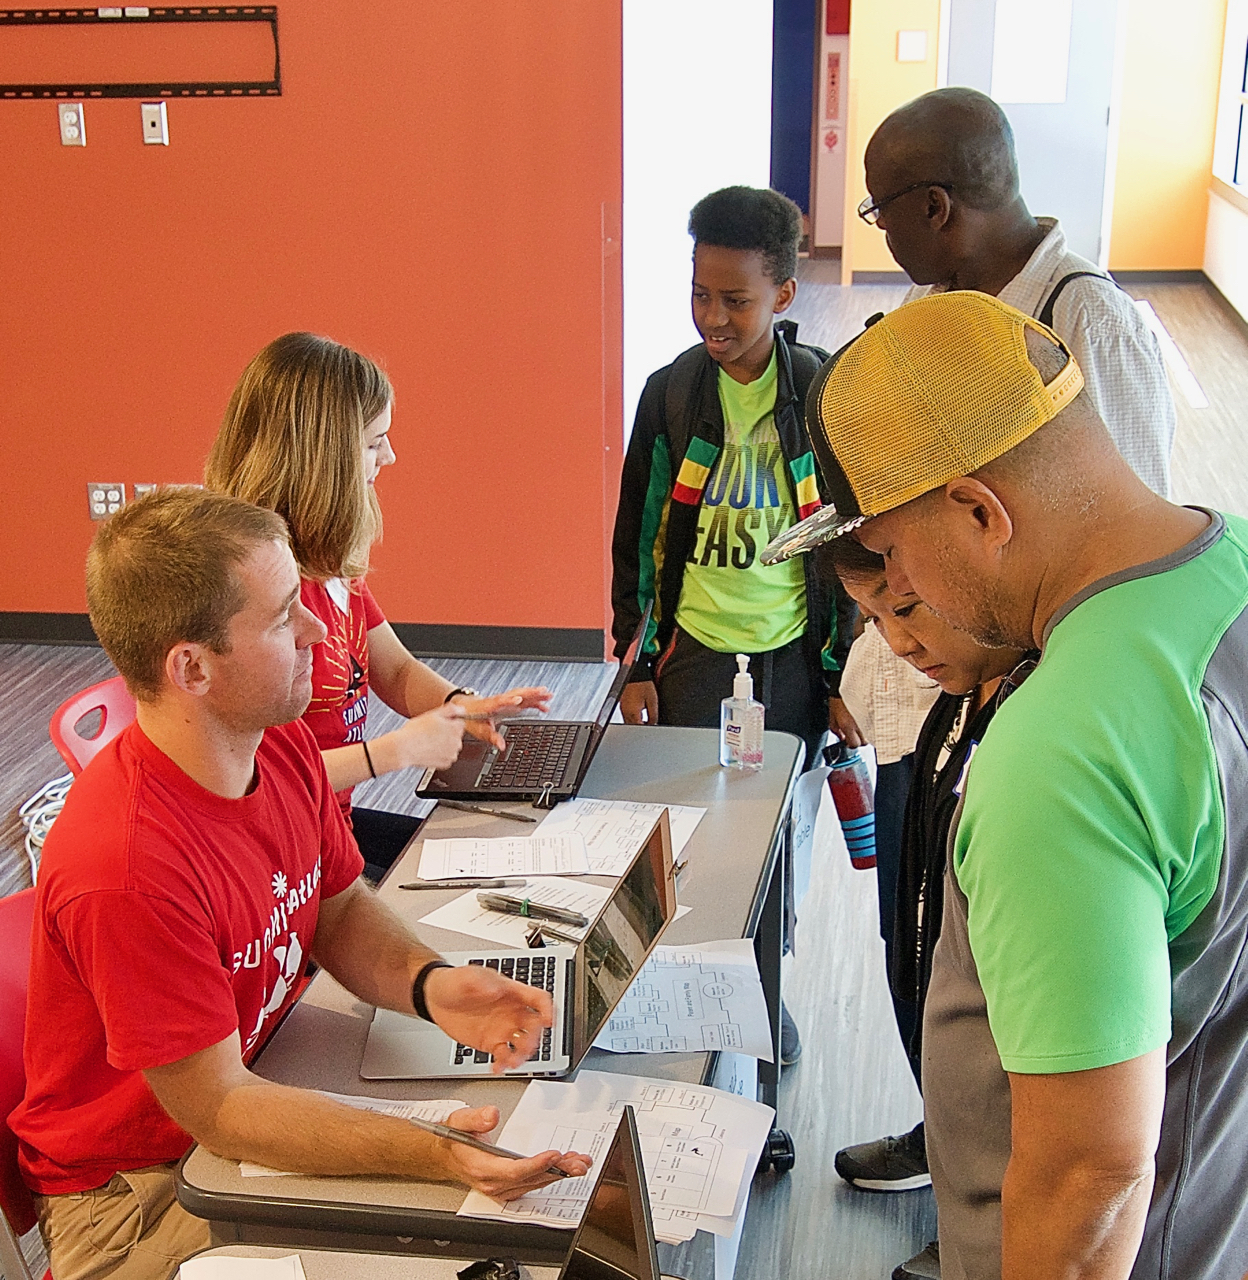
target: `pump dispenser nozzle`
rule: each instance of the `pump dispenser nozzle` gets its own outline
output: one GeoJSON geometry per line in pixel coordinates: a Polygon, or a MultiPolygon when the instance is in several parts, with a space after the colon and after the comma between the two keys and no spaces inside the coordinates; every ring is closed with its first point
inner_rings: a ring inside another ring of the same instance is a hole
{"type": "Polygon", "coordinates": [[[736,654],[738,673],[734,678],[733,687],[733,697],[740,699],[751,699],[753,695],[753,682],[752,677],[749,673],[749,656],[744,654],[736,654]]]}

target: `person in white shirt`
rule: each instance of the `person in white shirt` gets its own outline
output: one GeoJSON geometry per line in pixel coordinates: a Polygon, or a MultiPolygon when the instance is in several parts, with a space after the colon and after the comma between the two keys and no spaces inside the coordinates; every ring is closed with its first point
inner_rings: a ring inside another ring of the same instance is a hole
{"type": "MultiPolygon", "coordinates": [[[[865,152],[867,197],[858,215],[884,232],[891,254],[914,282],[904,301],[947,290],[973,290],[992,295],[1048,324],[1062,338],[1082,369],[1088,395],[1124,458],[1147,485],[1168,497],[1175,411],[1158,343],[1129,296],[1091,262],[1070,251],[1057,219],[1032,216],[1021,195],[1012,126],[992,98],[969,88],[951,87],[925,94],[890,114],[876,130],[865,152]]],[[[868,691],[875,690],[875,722],[879,723],[881,690],[905,688],[913,702],[913,672],[881,644],[860,653],[866,636],[855,643],[841,683],[842,698],[855,715],[868,691]]],[[[879,1157],[873,1189],[906,1189],[918,1184],[913,1163],[924,1160],[920,1131],[847,1150],[860,1164],[871,1154],[879,1157]]],[[[917,729],[914,716],[898,711],[892,722],[887,754],[900,764],[881,770],[876,800],[877,814],[905,806],[889,789],[906,786],[917,729]]],[[[901,855],[877,821],[878,866],[887,866],[901,855]]],[[[901,1267],[895,1276],[928,1275],[930,1271],[901,1267]]],[[[892,917],[893,902],[881,902],[881,918],[892,917]]],[[[882,896],[895,878],[880,877],[882,896]]]]}

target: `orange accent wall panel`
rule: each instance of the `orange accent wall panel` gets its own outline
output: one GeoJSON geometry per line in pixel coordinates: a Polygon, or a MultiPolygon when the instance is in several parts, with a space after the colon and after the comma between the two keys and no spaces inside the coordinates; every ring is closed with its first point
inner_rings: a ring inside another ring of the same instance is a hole
{"type": "Polygon", "coordinates": [[[85,609],[81,567],[90,537],[86,482],[195,482],[238,373],[258,348],[283,331],[306,328],[354,345],[384,363],[397,389],[392,439],[399,460],[378,482],[387,525],[371,585],[394,621],[475,625],[601,628],[606,616],[607,539],[620,469],[620,260],[621,138],[620,0],[532,7],[288,0],[280,5],[283,97],[224,101],[174,99],[168,106],[170,146],[144,146],[136,101],[88,101],[85,148],[60,145],[55,102],[0,102],[0,226],[2,393],[0,397],[0,470],[6,494],[0,522],[0,611],[73,612],[85,609]]]}

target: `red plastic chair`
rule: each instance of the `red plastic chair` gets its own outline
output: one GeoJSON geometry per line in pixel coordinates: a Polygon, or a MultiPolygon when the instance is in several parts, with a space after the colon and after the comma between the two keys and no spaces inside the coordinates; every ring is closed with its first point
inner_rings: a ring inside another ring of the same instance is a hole
{"type": "Polygon", "coordinates": [[[0,900],[0,1211],[0,1269],[14,1280],[32,1280],[16,1239],[36,1225],[37,1217],[32,1196],[21,1177],[17,1157],[17,1140],[7,1124],[7,1118],[23,1097],[25,1087],[23,1049],[30,952],[30,936],[34,910],[35,890],[29,889],[0,900]]]}
{"type": "Polygon", "coordinates": [[[135,703],[122,678],[118,676],[85,689],[67,700],[55,713],[49,727],[50,736],[58,751],[76,777],[95,755],[135,719],[135,703]],[[90,738],[79,732],[76,726],[95,711],[102,716],[97,730],[90,738]]]}

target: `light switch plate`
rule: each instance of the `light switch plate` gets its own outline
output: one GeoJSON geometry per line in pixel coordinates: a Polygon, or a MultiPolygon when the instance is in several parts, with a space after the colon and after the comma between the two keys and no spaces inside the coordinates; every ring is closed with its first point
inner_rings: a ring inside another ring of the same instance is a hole
{"type": "Polygon", "coordinates": [[[62,102],[57,104],[61,143],[67,146],[86,146],[84,103],[62,102]]]}
{"type": "Polygon", "coordinates": [[[921,63],[927,61],[928,34],[927,30],[899,30],[897,34],[897,62],[921,63]]]}
{"type": "Polygon", "coordinates": [[[141,119],[144,144],[169,146],[167,116],[167,103],[161,102],[141,103],[141,119]]]}

